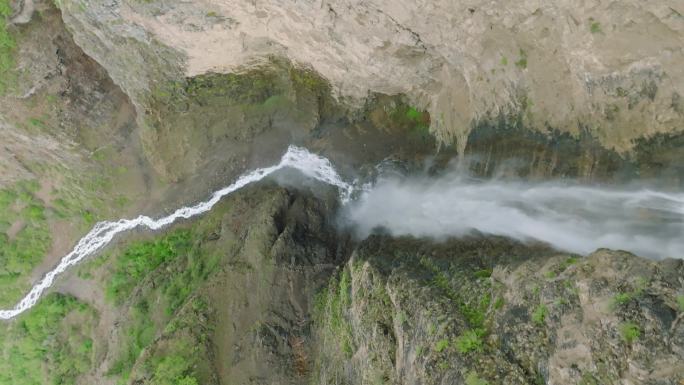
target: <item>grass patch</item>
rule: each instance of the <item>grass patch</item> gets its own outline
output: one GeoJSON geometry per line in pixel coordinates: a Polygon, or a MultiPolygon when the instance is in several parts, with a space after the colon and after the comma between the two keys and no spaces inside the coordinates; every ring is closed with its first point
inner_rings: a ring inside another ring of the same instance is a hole
{"type": "Polygon", "coordinates": [[[626,305],[636,299],[643,294],[644,289],[648,286],[648,282],[643,278],[639,277],[636,281],[634,290],[621,292],[617,293],[613,298],[611,302],[611,307],[614,309],[626,305]]]}
{"type": "Polygon", "coordinates": [[[16,42],[12,34],[8,28],[8,19],[12,11],[9,2],[11,0],[0,0],[0,95],[5,94],[15,80],[14,67],[15,69],[15,60],[14,56],[16,48],[16,42]]]}
{"type": "Polygon", "coordinates": [[[536,324],[540,326],[544,325],[546,319],[548,314],[548,308],[543,304],[538,305],[532,315],[532,321],[536,324]]]}
{"type": "Polygon", "coordinates": [[[440,339],[435,345],[434,350],[439,353],[445,350],[449,347],[449,341],[446,339],[440,339]]]}
{"type": "Polygon", "coordinates": [[[519,57],[517,61],[515,62],[515,66],[519,68],[520,69],[526,69],[528,63],[527,58],[527,52],[520,48],[519,53],[519,57]]]}
{"type": "Polygon", "coordinates": [[[680,312],[684,312],[684,295],[678,295],[676,299],[677,301],[678,307],[680,312]]]}
{"type": "Polygon", "coordinates": [[[596,34],[602,32],[601,26],[599,22],[595,21],[592,21],[590,25],[590,31],[592,34],[596,34]]]}
{"type": "Polygon", "coordinates": [[[467,374],[465,381],[465,385],[489,385],[489,382],[485,380],[480,378],[476,372],[472,371],[467,374]]]}
{"type": "Polygon", "coordinates": [[[319,328],[329,334],[339,344],[341,353],[347,358],[351,358],[354,351],[354,344],[353,340],[352,327],[346,316],[347,309],[351,303],[351,276],[349,271],[346,267],[340,275],[339,280],[335,278],[331,279],[329,285],[316,296],[314,304],[314,319],[320,324],[319,328]]]}
{"type": "Polygon", "coordinates": [[[39,301],[35,307],[19,316],[15,323],[0,323],[0,338],[3,358],[0,362],[0,383],[17,385],[40,384],[74,384],[79,375],[90,369],[93,350],[93,342],[89,335],[94,324],[94,313],[92,309],[72,297],[59,294],[50,294],[39,301]]]}
{"type": "Polygon", "coordinates": [[[28,285],[25,278],[28,274],[42,259],[47,252],[52,241],[47,220],[47,211],[42,202],[36,198],[35,194],[39,187],[36,181],[22,181],[9,188],[0,190],[0,291],[3,295],[0,302],[4,305],[18,298],[28,285]]]}
{"type": "Polygon", "coordinates": [[[619,332],[622,340],[627,343],[630,344],[638,339],[641,335],[641,331],[638,325],[632,322],[624,322],[619,327],[619,332]]]}
{"type": "Polygon", "coordinates": [[[482,330],[469,330],[464,333],[455,339],[455,343],[457,351],[462,354],[467,354],[474,351],[481,352],[483,349],[483,345],[482,336],[485,332],[482,330]]]}
{"type": "Polygon", "coordinates": [[[123,339],[124,346],[122,354],[109,370],[108,375],[120,375],[124,381],[128,379],[130,371],[143,349],[149,345],[153,340],[156,333],[156,329],[149,313],[149,305],[146,300],[141,300],[132,307],[128,315],[129,326],[123,339]]]}
{"type": "Polygon", "coordinates": [[[491,277],[492,271],[492,269],[482,269],[475,272],[474,275],[477,278],[482,278],[482,279],[491,277]]]}
{"type": "Polygon", "coordinates": [[[161,265],[174,259],[190,250],[191,246],[191,234],[189,230],[177,230],[156,240],[135,242],[131,245],[117,258],[113,274],[106,289],[106,297],[119,305],[129,296],[133,288],[146,276],[161,265]]]}

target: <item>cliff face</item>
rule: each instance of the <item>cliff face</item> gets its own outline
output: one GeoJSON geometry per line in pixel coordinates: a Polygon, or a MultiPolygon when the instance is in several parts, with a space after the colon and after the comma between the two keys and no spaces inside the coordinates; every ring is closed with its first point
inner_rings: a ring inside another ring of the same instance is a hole
{"type": "Polygon", "coordinates": [[[525,245],[498,237],[473,237],[436,243],[427,239],[395,238],[376,234],[357,244],[333,227],[337,196],[327,189],[291,190],[262,183],[228,197],[206,216],[191,223],[177,225],[158,235],[143,234],[70,271],[55,289],[70,296],[66,308],[54,308],[55,296],[48,297],[13,323],[0,325],[7,338],[1,346],[5,354],[28,368],[38,366],[40,370],[7,370],[8,383],[20,383],[31,375],[41,384],[60,377],[84,384],[328,384],[332,385],[371,384],[656,384],[679,385],[684,371],[684,265],[681,260],[648,261],[628,253],[602,250],[585,257],[559,253],[541,245],[525,245]],[[20,342],[34,350],[48,345],[46,360],[11,347],[20,342]],[[44,324],[51,325],[40,333],[22,334],[22,324],[29,330],[44,324]],[[91,342],[87,351],[79,347],[83,340],[91,342]]]}
{"type": "Polygon", "coordinates": [[[540,1],[468,2],[438,1],[281,1],[255,2],[206,0],[199,2],[117,0],[82,2],[65,0],[59,1],[66,23],[80,46],[106,68],[114,80],[141,106],[156,82],[213,72],[231,73],[263,61],[266,56],[286,57],[296,64],[313,68],[332,84],[335,95],[349,105],[358,106],[369,92],[408,95],[411,102],[430,111],[432,132],[445,143],[456,143],[462,154],[474,124],[501,115],[519,115],[527,127],[542,132],[557,130],[575,135],[588,134],[605,146],[623,153],[633,148],[637,138],[682,130],[684,118],[684,68],[684,9],[679,1],[540,1]]]}
{"type": "MultiPolygon", "coordinates": [[[[346,177],[367,176],[386,158],[407,171],[422,169],[431,156],[430,172],[444,170],[457,155],[477,176],[510,175],[541,179],[565,177],[607,182],[652,178],[679,189],[684,183],[684,10],[679,1],[399,1],[294,1],[60,0],[54,2],[0,0],[1,37],[11,36],[13,44],[1,47],[0,82],[0,304],[8,308],[98,220],[159,213],[199,199],[247,169],[274,163],[290,142],[326,154],[346,177]]],[[[155,234],[135,234],[62,276],[47,297],[17,319],[0,324],[0,383],[259,384],[681,384],[684,379],[684,266],[681,260],[649,261],[624,252],[600,250],[586,257],[563,254],[548,248],[488,236],[438,241],[376,235],[356,241],[337,226],[337,194],[319,186],[296,189],[262,183],[228,197],[207,215],[155,234]]]]}
{"type": "Polygon", "coordinates": [[[556,253],[542,247],[535,248],[496,238],[455,240],[437,245],[421,240],[373,236],[360,244],[347,264],[324,292],[317,308],[318,355],[314,384],[591,384],[678,384],[684,372],[681,362],[684,342],[683,308],[676,304],[684,266],[681,261],[647,262],[627,253],[601,250],[584,258],[556,253]]]}

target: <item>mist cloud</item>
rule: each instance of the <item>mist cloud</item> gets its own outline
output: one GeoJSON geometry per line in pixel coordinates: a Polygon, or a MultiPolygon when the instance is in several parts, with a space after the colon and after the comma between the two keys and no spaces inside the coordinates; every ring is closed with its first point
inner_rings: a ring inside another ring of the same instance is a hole
{"type": "Polygon", "coordinates": [[[558,249],[582,254],[586,254],[603,247],[630,251],[638,255],[655,258],[673,257],[684,258],[684,193],[665,193],[648,190],[621,190],[548,183],[534,184],[518,182],[482,181],[465,178],[451,174],[440,178],[401,178],[393,177],[381,179],[353,202],[346,206],[344,216],[352,223],[358,236],[365,237],[380,226],[393,235],[408,235],[439,238],[464,235],[476,230],[482,233],[506,236],[523,241],[536,240],[546,242],[558,249]]]}

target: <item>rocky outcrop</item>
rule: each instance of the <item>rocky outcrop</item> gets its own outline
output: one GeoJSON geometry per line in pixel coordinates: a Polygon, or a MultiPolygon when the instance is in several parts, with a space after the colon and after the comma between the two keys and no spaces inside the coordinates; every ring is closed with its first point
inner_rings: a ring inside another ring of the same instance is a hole
{"type": "Polygon", "coordinates": [[[605,147],[623,153],[633,148],[635,139],[661,133],[681,132],[684,119],[681,97],[684,93],[684,72],[680,64],[684,59],[684,10],[678,1],[650,2],[561,1],[547,2],[539,0],[495,2],[411,1],[330,1],[312,2],[278,1],[262,2],[222,1],[180,2],[169,0],[143,1],[132,0],[92,1],[85,7],[78,1],[60,0],[59,5],[77,43],[106,68],[112,77],[141,107],[156,83],[215,72],[233,74],[273,56],[288,58],[296,64],[313,68],[331,83],[337,98],[357,107],[369,92],[408,95],[413,104],[427,109],[432,117],[430,130],[445,143],[456,143],[463,154],[472,125],[500,115],[519,115],[526,126],[544,133],[554,130],[574,135],[589,134],[605,147]]]}
{"type": "Polygon", "coordinates": [[[350,260],[319,301],[316,326],[320,339],[314,383],[339,384],[620,384],[678,384],[682,381],[684,350],[684,297],[682,291],[684,265],[681,260],[650,262],[625,252],[600,250],[586,257],[559,254],[543,247],[531,247],[496,238],[470,238],[433,245],[430,241],[373,236],[358,246],[350,260]]]}

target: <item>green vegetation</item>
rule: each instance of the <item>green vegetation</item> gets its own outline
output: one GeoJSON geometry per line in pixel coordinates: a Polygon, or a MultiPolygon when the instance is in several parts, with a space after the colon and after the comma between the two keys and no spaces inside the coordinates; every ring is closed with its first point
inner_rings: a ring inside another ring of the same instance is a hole
{"type": "Polygon", "coordinates": [[[455,343],[458,352],[462,354],[466,354],[474,351],[481,352],[483,349],[483,343],[482,338],[483,331],[473,330],[469,330],[456,338],[455,343]]]}
{"type": "Polygon", "coordinates": [[[595,21],[592,21],[590,25],[590,32],[593,34],[600,33],[602,30],[599,22],[595,21]]]}
{"type": "MultiPolygon", "coordinates": [[[[178,354],[173,354],[161,358],[154,369],[154,375],[149,383],[155,385],[165,385],[169,384],[176,385],[197,385],[198,383],[196,378],[187,374],[190,370],[191,361],[182,355],[178,354]]],[[[190,350],[186,346],[179,349],[179,350],[184,351],[190,350]]]]}
{"type": "Polygon", "coordinates": [[[4,304],[13,301],[21,295],[27,286],[23,279],[44,257],[51,243],[51,239],[47,219],[48,214],[42,202],[35,196],[40,187],[36,181],[23,181],[18,183],[12,188],[0,189],[0,290],[3,294],[0,303],[4,304]]]}
{"type": "Polygon", "coordinates": [[[580,260],[576,257],[568,257],[560,266],[561,271],[563,271],[567,269],[569,267],[578,263],[579,261],[580,260]]]}
{"type": "Polygon", "coordinates": [[[477,278],[487,278],[491,277],[492,271],[492,269],[483,269],[475,272],[474,275],[477,278]]]}
{"type": "Polygon", "coordinates": [[[121,353],[109,370],[108,375],[118,376],[122,383],[128,382],[133,367],[140,358],[143,350],[153,346],[160,330],[167,334],[177,333],[184,328],[192,331],[181,333],[186,342],[180,343],[174,339],[172,351],[165,351],[157,355],[146,355],[146,373],[151,373],[151,384],[193,384],[194,378],[193,371],[196,354],[195,350],[204,347],[195,339],[207,339],[205,335],[194,335],[206,326],[206,316],[198,315],[185,323],[177,320],[188,312],[203,313],[207,307],[204,302],[192,297],[198,286],[207,280],[210,274],[217,270],[222,255],[211,251],[200,242],[205,236],[203,226],[191,229],[177,229],[153,239],[133,242],[125,247],[111,264],[111,277],[106,285],[106,298],[118,306],[134,299],[126,317],[125,333],[122,337],[121,353]],[[133,291],[147,280],[146,291],[133,291]],[[181,358],[187,365],[180,365],[181,358]]]}
{"type": "Polygon", "coordinates": [[[0,361],[0,384],[24,385],[55,384],[73,384],[78,376],[90,368],[93,351],[93,342],[90,337],[95,315],[92,309],[72,297],[56,294],[50,294],[39,301],[34,308],[18,317],[16,322],[0,324],[0,339],[3,357],[0,361]]]}
{"type": "Polygon", "coordinates": [[[12,12],[9,2],[11,0],[0,0],[0,95],[4,94],[12,84],[14,80],[14,75],[13,73],[15,65],[14,52],[15,52],[16,44],[15,40],[8,28],[8,18],[12,12]]]}
{"type": "Polygon", "coordinates": [[[351,276],[349,271],[346,267],[340,275],[339,282],[336,278],[331,279],[329,286],[320,292],[316,297],[314,307],[314,318],[320,325],[320,329],[331,333],[334,340],[340,344],[341,351],[346,358],[350,358],[354,350],[354,344],[351,324],[348,320],[346,316],[347,309],[351,303],[351,276]]]}
{"type": "Polygon", "coordinates": [[[515,63],[516,67],[520,68],[521,69],[526,69],[528,64],[527,59],[527,52],[520,48],[519,53],[519,58],[515,63]]]}
{"type": "Polygon", "coordinates": [[[115,268],[106,290],[107,298],[119,304],[123,302],[130,294],[133,288],[146,276],[161,265],[176,258],[181,254],[187,253],[191,247],[190,239],[191,235],[188,230],[178,230],[156,240],[134,242],[117,258],[115,268]]]}
{"type": "Polygon", "coordinates": [[[416,107],[408,105],[409,104],[400,103],[388,114],[391,120],[409,131],[418,135],[428,135],[430,120],[429,114],[425,111],[418,110],[416,107]]]}
{"type": "Polygon", "coordinates": [[[619,328],[620,335],[623,341],[629,344],[638,339],[641,335],[641,331],[638,325],[632,322],[625,322],[620,325],[619,328]]]}
{"type": "Polygon", "coordinates": [[[449,347],[449,341],[446,339],[442,339],[436,342],[434,350],[439,353],[443,351],[449,347]]]}
{"type": "Polygon", "coordinates": [[[679,309],[680,312],[684,312],[684,295],[678,295],[677,298],[677,302],[679,309]]]}
{"type": "Polygon", "coordinates": [[[472,371],[467,374],[465,381],[465,385],[489,385],[489,382],[485,380],[480,378],[476,372],[472,371]]]}
{"type": "Polygon", "coordinates": [[[634,290],[620,292],[615,295],[612,300],[611,307],[614,309],[627,304],[638,298],[642,295],[645,288],[647,287],[648,283],[643,277],[639,277],[636,281],[634,290]]]}
{"type": "Polygon", "coordinates": [[[500,61],[500,63],[503,67],[504,66],[508,65],[508,61],[507,57],[503,56],[502,57],[500,61]]]}
{"type": "Polygon", "coordinates": [[[548,310],[546,306],[544,304],[540,304],[540,305],[536,307],[535,311],[533,312],[532,317],[533,322],[537,324],[538,325],[544,325],[546,318],[548,314],[548,310]]]}
{"type": "Polygon", "coordinates": [[[122,354],[116,362],[112,366],[108,374],[113,375],[121,375],[123,380],[127,379],[131,369],[143,349],[149,345],[153,340],[155,335],[155,326],[149,314],[149,306],[146,300],[141,300],[132,307],[128,315],[128,321],[131,325],[126,330],[126,334],[123,339],[124,347],[122,350],[122,354]]]}
{"type": "Polygon", "coordinates": [[[458,304],[459,310],[466,319],[470,327],[474,329],[480,329],[484,328],[486,314],[490,306],[491,300],[491,293],[485,293],[478,298],[471,299],[467,300],[460,295],[458,291],[452,288],[449,275],[428,258],[423,258],[419,261],[422,265],[433,273],[432,284],[443,291],[447,297],[458,304]]]}
{"type": "Polygon", "coordinates": [[[634,299],[634,294],[630,292],[626,292],[624,293],[619,293],[614,296],[612,302],[613,306],[618,306],[626,304],[630,302],[634,299]]]}

